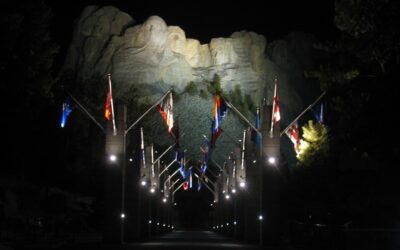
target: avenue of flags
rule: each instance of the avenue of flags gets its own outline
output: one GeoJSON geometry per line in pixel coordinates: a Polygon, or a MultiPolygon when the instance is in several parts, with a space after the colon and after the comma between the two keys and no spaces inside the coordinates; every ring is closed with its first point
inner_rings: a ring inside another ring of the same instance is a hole
{"type": "MultiPolygon", "coordinates": [[[[185,158],[185,152],[180,148],[179,137],[179,129],[178,118],[174,119],[173,100],[172,91],[168,91],[151,107],[156,109],[166,123],[167,130],[170,136],[174,138],[175,142],[174,150],[175,152],[175,161],[178,165],[177,173],[178,171],[183,182],[182,189],[187,190],[193,187],[193,174],[198,178],[197,186],[197,190],[201,190],[203,184],[207,180],[206,173],[212,153],[216,146],[218,138],[222,135],[223,131],[221,127],[224,118],[227,114],[228,108],[233,110],[234,112],[239,113],[234,106],[224,99],[220,93],[214,93],[211,126],[211,135],[209,139],[205,136],[204,142],[201,148],[201,159],[197,168],[187,166],[187,162],[185,158]],[[199,175],[195,174],[195,170],[198,170],[199,175]]],[[[286,134],[293,144],[297,154],[300,141],[300,136],[299,127],[297,122],[300,117],[310,108],[318,122],[324,123],[324,113],[326,108],[322,102],[316,105],[325,93],[325,91],[320,97],[292,122],[289,125],[281,134],[286,134]]],[[[272,136],[277,123],[281,121],[280,106],[280,100],[278,94],[278,89],[277,78],[275,78],[272,100],[271,121],[269,135],[272,136]]],[[[106,98],[104,114],[106,121],[112,121],[114,134],[116,134],[115,118],[112,89],[111,75],[108,75],[108,88],[106,98]]],[[[74,108],[73,102],[78,102],[71,95],[72,99],[68,98],[65,100],[62,106],[61,127],[64,128],[68,117],[74,108]]],[[[143,130],[141,133],[140,168],[146,168],[150,166],[145,163],[153,164],[152,159],[146,157],[148,154],[144,147],[143,136],[143,130]]],[[[261,127],[261,111],[257,109],[255,120],[255,126],[251,125],[254,131],[259,131],[261,127]]],[[[257,149],[261,147],[261,134],[255,133],[254,141],[257,149]]],[[[246,120],[249,123],[242,115],[242,119],[246,120]]]]}

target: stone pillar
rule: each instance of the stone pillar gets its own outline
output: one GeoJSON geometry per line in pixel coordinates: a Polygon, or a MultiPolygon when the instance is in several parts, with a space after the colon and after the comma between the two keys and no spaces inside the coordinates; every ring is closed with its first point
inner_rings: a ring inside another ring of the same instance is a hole
{"type": "Polygon", "coordinates": [[[116,118],[117,134],[113,135],[113,130],[112,121],[107,122],[105,149],[105,189],[104,196],[103,241],[107,243],[121,243],[123,226],[124,221],[128,216],[124,210],[123,212],[123,201],[124,189],[125,161],[125,141],[126,119],[126,105],[118,105],[116,111],[116,118]],[[116,156],[115,161],[110,160],[110,156],[116,156]],[[121,213],[125,212],[125,218],[121,218],[121,213]]]}

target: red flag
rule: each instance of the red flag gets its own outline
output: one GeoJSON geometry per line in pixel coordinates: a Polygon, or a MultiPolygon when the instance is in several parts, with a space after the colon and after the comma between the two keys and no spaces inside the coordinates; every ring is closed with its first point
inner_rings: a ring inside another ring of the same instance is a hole
{"type": "Polygon", "coordinates": [[[168,131],[170,134],[174,124],[173,115],[173,102],[172,93],[170,93],[167,97],[162,100],[160,104],[157,105],[157,109],[160,113],[163,118],[166,122],[168,127],[168,131]]]}
{"type": "Polygon", "coordinates": [[[274,97],[273,102],[273,120],[274,124],[281,120],[280,114],[279,99],[277,93],[277,84],[275,84],[274,97]]]}
{"type": "Polygon", "coordinates": [[[111,90],[109,90],[109,93],[108,91],[105,105],[105,118],[108,120],[112,119],[111,118],[111,112],[112,114],[111,105],[111,90]]]}
{"type": "Polygon", "coordinates": [[[105,117],[108,121],[111,119],[112,119],[113,129],[113,134],[116,135],[117,131],[116,132],[116,127],[114,114],[114,110],[112,94],[112,89],[111,76],[112,75],[108,74],[108,81],[109,89],[107,95],[105,106],[105,117]]]}
{"type": "Polygon", "coordinates": [[[189,185],[188,181],[185,181],[183,184],[183,188],[185,191],[188,190],[189,185]]]}
{"type": "Polygon", "coordinates": [[[298,151],[300,143],[299,139],[300,137],[298,126],[297,122],[295,122],[285,131],[286,135],[287,135],[294,145],[294,150],[295,148],[296,153],[298,153],[298,151]]]}
{"type": "Polygon", "coordinates": [[[281,119],[280,114],[279,99],[277,93],[277,78],[275,78],[274,94],[273,98],[272,111],[271,123],[270,132],[270,137],[274,136],[273,135],[273,130],[274,124],[276,124],[281,119]]]}

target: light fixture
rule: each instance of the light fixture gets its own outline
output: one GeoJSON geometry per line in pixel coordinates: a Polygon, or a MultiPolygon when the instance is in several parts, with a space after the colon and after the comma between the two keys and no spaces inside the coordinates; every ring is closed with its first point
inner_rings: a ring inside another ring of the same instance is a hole
{"type": "Polygon", "coordinates": [[[269,157],[268,159],[268,163],[271,164],[275,164],[276,162],[276,158],[274,157],[269,157]]]}
{"type": "Polygon", "coordinates": [[[152,221],[150,220],[147,222],[150,224],[152,224],[152,221]]]}
{"type": "Polygon", "coordinates": [[[260,214],[258,218],[260,221],[263,220],[263,216],[261,215],[260,214]]]}
{"type": "Polygon", "coordinates": [[[237,223],[237,221],[234,221],[233,224],[236,225],[237,223]]]}
{"type": "Polygon", "coordinates": [[[129,158],[129,162],[133,162],[133,159],[131,158],[129,158]]]}
{"type": "Polygon", "coordinates": [[[151,193],[155,193],[155,189],[153,188],[151,188],[150,191],[151,193]]]}
{"type": "Polygon", "coordinates": [[[125,218],[125,214],[123,213],[122,212],[120,216],[123,220],[125,218]]]}
{"type": "Polygon", "coordinates": [[[164,202],[162,203],[164,203],[168,202],[167,201],[166,197],[165,199],[164,197],[162,201],[164,202]]]}
{"type": "Polygon", "coordinates": [[[239,183],[239,186],[242,188],[244,188],[246,185],[247,184],[243,181],[239,183]]]}
{"type": "Polygon", "coordinates": [[[109,158],[111,162],[115,162],[117,159],[116,155],[113,154],[109,156],[109,158]]]}
{"type": "Polygon", "coordinates": [[[144,186],[146,186],[146,181],[142,180],[144,181],[141,181],[141,185],[144,186]]]}
{"type": "Polygon", "coordinates": [[[230,199],[230,195],[228,194],[224,196],[226,197],[225,198],[228,200],[230,199]]]}
{"type": "Polygon", "coordinates": [[[253,163],[256,163],[258,161],[255,159],[254,158],[253,163]]]}
{"type": "Polygon", "coordinates": [[[236,189],[232,189],[232,193],[235,194],[236,193],[236,189]]]}
{"type": "Polygon", "coordinates": [[[229,226],[229,223],[226,223],[226,226],[229,226]]]}

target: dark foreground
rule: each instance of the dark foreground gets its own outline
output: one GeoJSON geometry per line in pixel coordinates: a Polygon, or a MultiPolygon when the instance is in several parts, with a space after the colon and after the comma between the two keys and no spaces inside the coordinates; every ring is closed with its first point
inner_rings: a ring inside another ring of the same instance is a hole
{"type": "MultiPolygon", "coordinates": [[[[0,250],[7,249],[46,249],[75,250],[100,250],[104,249],[111,250],[128,249],[126,250],[135,249],[188,249],[192,250],[201,249],[243,249],[252,250],[261,249],[255,245],[249,245],[234,241],[233,239],[229,238],[211,231],[176,231],[163,235],[164,236],[155,237],[150,241],[139,243],[127,243],[123,245],[110,245],[99,243],[68,243],[56,246],[56,245],[49,246],[39,245],[21,245],[8,248],[2,248],[0,244],[0,250]]],[[[290,249],[292,248],[269,248],[263,247],[262,249],[273,250],[290,249]]]]}

